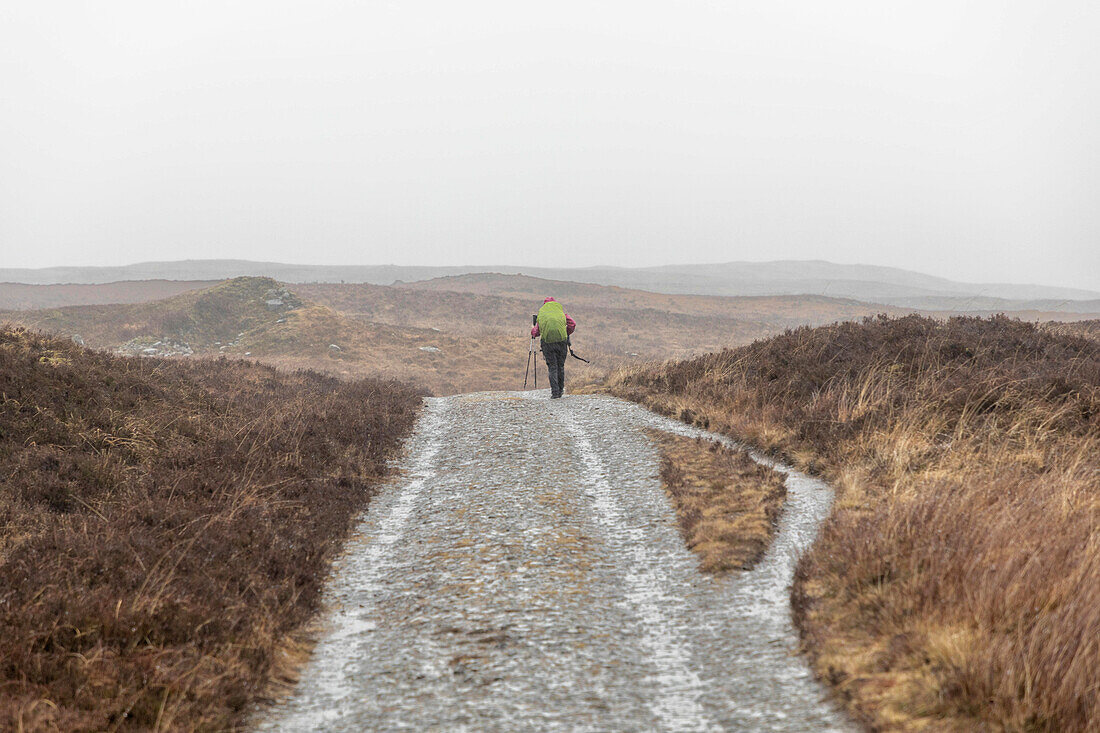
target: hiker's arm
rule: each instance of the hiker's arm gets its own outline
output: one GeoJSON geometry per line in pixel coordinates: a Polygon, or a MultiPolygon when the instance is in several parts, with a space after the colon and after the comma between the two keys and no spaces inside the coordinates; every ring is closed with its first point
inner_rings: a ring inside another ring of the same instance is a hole
{"type": "Polygon", "coordinates": [[[566,313],[567,331],[567,336],[573,333],[576,327],[575,321],[566,313]]]}
{"type": "Polygon", "coordinates": [[[531,328],[531,338],[536,338],[540,336],[540,330],[537,323],[531,328]]]}

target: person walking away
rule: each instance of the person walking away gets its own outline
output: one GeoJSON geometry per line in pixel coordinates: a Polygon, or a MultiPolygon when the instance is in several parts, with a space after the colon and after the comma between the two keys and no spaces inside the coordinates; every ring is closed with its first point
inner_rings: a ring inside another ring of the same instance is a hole
{"type": "Polygon", "coordinates": [[[537,313],[537,320],[531,331],[532,338],[541,338],[540,346],[546,362],[550,381],[552,399],[560,398],[563,394],[565,381],[564,368],[569,346],[569,336],[575,331],[576,323],[564,310],[562,306],[552,297],[547,297],[537,313]]]}

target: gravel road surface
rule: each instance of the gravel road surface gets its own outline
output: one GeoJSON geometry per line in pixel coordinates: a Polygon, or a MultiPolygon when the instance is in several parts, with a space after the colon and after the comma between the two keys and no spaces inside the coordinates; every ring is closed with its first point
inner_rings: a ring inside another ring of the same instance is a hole
{"type": "Polygon", "coordinates": [[[833,498],[824,483],[787,470],[788,499],[774,544],[755,570],[718,579],[702,575],[678,532],[673,511],[660,485],[658,452],[643,428],[716,437],[608,396],[571,396],[551,402],[540,392],[478,394],[429,399],[409,449],[401,478],[374,499],[328,584],[326,628],[292,697],[268,711],[259,728],[266,731],[345,730],[841,731],[855,729],[828,702],[796,648],[787,596],[795,558],[811,541],[833,498]]]}

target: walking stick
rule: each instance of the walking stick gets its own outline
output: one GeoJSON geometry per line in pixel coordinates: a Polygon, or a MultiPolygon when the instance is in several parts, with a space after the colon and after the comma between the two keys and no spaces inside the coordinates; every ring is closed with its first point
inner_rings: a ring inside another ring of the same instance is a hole
{"type": "MultiPolygon", "coordinates": [[[[535,350],[535,344],[536,338],[532,336],[530,343],[527,364],[527,369],[525,369],[525,376],[523,389],[527,389],[528,372],[531,367],[532,361],[534,361],[534,388],[537,389],[537,358],[535,350]]],[[[537,325],[537,314],[532,316],[532,326],[537,325]]]]}

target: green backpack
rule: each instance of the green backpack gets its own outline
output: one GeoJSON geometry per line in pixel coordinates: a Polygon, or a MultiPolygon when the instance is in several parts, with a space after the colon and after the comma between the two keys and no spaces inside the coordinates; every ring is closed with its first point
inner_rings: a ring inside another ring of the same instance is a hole
{"type": "Polygon", "coordinates": [[[540,308],[537,315],[537,321],[542,341],[546,343],[558,343],[566,341],[568,336],[566,318],[563,308],[559,302],[551,301],[543,304],[540,308]]]}

